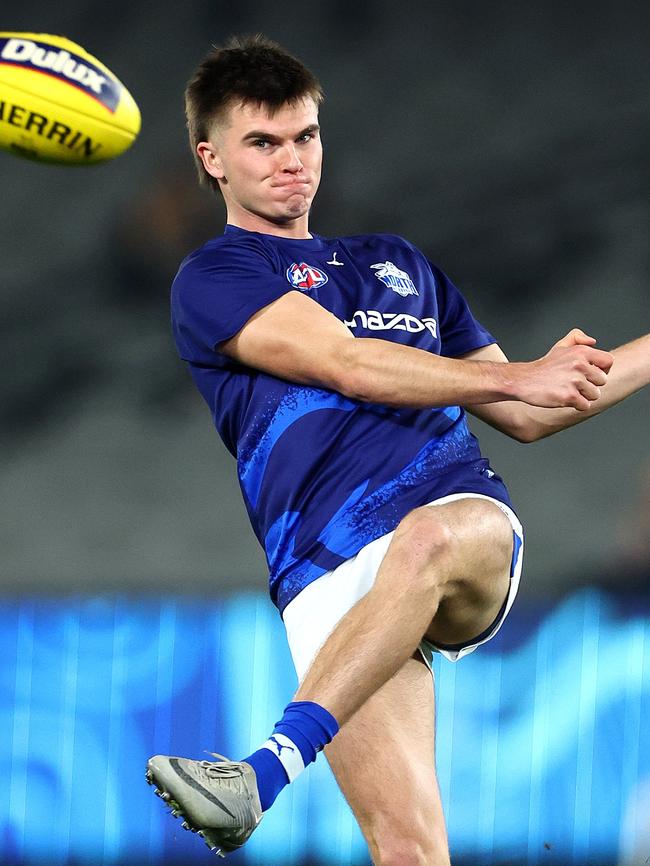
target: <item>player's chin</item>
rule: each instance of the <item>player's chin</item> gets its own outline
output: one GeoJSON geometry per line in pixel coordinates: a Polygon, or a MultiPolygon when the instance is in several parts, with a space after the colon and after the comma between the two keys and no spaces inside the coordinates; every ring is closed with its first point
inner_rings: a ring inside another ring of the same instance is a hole
{"type": "Polygon", "coordinates": [[[305,215],[309,212],[311,205],[312,198],[302,195],[293,195],[286,200],[280,209],[284,215],[294,218],[305,215]]]}
{"type": "Polygon", "coordinates": [[[276,205],[281,206],[291,204],[302,201],[310,203],[314,196],[314,192],[310,184],[292,184],[276,189],[274,198],[276,205]]]}

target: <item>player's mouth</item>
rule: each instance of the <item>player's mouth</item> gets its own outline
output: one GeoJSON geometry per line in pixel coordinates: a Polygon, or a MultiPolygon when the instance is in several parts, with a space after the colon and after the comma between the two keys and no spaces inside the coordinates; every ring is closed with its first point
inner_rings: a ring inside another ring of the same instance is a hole
{"type": "Polygon", "coordinates": [[[272,186],[274,188],[285,189],[291,189],[303,187],[306,187],[310,185],[310,181],[305,178],[293,178],[290,180],[273,183],[272,186]]]}

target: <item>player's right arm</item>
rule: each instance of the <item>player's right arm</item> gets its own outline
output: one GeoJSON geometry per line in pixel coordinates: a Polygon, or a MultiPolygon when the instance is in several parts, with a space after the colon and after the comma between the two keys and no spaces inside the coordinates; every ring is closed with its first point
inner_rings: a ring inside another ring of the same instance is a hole
{"type": "Polygon", "coordinates": [[[219,345],[217,350],[243,364],[295,383],[331,389],[357,400],[391,406],[423,408],[461,404],[483,404],[512,400],[546,408],[569,407],[584,411],[598,398],[612,362],[611,354],[588,346],[555,346],[544,358],[524,363],[502,363],[479,360],[462,360],[443,357],[415,348],[376,338],[355,338],[341,321],[306,295],[291,290],[256,312],[236,334],[219,345]]]}

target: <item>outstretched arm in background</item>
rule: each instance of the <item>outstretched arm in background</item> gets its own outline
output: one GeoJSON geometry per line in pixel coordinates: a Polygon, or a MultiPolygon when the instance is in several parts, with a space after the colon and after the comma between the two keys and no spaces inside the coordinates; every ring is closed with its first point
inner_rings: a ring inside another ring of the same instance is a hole
{"type": "MultiPolygon", "coordinates": [[[[572,408],[542,408],[514,402],[498,402],[482,405],[465,404],[466,409],[493,427],[522,442],[532,442],[575,425],[608,409],[644,387],[650,384],[650,333],[640,338],[613,350],[611,354],[614,360],[605,384],[600,387],[600,395],[582,412],[572,408]]],[[[464,359],[508,363],[506,356],[497,345],[491,345],[467,354],[464,359]]],[[[594,346],[596,340],[579,329],[574,329],[555,345],[551,351],[558,347],[594,346]]]]}

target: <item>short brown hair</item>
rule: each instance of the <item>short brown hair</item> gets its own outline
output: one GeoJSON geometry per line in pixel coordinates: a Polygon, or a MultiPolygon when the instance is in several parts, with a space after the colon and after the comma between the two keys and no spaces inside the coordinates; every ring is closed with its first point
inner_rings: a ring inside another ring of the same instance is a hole
{"type": "Polygon", "coordinates": [[[323,101],[323,91],[318,81],[308,68],[276,43],[259,34],[247,37],[233,37],[222,47],[215,47],[200,64],[185,90],[185,109],[190,143],[201,183],[209,185],[216,191],[219,187],[217,180],[207,173],[196,151],[197,144],[208,139],[211,125],[222,118],[230,107],[239,103],[250,103],[266,107],[271,115],[286,103],[294,103],[305,97],[312,97],[318,106],[323,101]]]}

